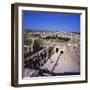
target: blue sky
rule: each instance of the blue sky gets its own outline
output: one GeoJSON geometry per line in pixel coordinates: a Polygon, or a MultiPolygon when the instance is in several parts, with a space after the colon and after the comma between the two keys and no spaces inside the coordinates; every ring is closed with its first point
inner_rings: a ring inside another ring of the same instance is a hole
{"type": "Polygon", "coordinates": [[[52,31],[59,31],[74,32],[80,32],[80,15],[78,14],[70,14],[56,13],[44,13],[46,12],[42,13],[44,12],[40,12],[26,11],[21,12],[23,13],[23,26],[24,30],[27,29],[32,29],[30,28],[35,29],[45,30],[52,31]]]}

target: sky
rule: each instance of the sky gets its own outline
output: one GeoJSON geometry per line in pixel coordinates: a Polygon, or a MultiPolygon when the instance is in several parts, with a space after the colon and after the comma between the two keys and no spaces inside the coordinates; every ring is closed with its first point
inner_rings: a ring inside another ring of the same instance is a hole
{"type": "Polygon", "coordinates": [[[24,11],[22,12],[23,16],[23,26],[24,30],[27,29],[33,29],[37,30],[37,29],[41,30],[54,31],[58,31],[73,32],[80,32],[80,15],[78,14],[69,14],[65,13],[67,14],[63,13],[53,13],[47,12],[49,13],[45,12],[41,12],[37,11],[39,12],[33,11],[24,11]]]}

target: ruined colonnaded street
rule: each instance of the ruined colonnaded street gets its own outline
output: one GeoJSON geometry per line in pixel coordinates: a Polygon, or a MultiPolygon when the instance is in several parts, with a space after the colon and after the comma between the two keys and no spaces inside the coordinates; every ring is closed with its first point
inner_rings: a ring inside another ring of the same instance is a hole
{"type": "Polygon", "coordinates": [[[30,33],[25,33],[26,36],[27,34],[27,40],[31,40],[31,44],[29,45],[24,45],[24,72],[23,70],[24,74],[24,77],[30,77],[53,76],[71,75],[80,75],[80,35],[76,33],[60,32],[28,32],[30,33]]]}

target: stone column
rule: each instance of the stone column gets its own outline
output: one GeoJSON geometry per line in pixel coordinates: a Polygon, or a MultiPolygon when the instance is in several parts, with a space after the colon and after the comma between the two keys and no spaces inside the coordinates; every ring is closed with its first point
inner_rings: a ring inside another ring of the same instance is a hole
{"type": "Polygon", "coordinates": [[[31,50],[33,53],[33,50],[34,38],[32,38],[31,50]]]}

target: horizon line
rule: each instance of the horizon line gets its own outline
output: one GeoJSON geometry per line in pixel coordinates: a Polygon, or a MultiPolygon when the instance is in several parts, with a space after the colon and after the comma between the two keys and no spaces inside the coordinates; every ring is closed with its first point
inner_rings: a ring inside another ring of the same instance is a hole
{"type": "MultiPolygon", "coordinates": [[[[73,32],[73,31],[70,31],[68,30],[68,31],[61,30],[59,31],[59,30],[51,30],[51,29],[33,29],[33,28],[27,28],[27,29],[24,29],[24,31],[30,31],[31,30],[31,31],[36,31],[36,32],[45,32],[46,31],[46,32],[73,32]]],[[[80,33],[80,31],[78,31],[78,32],[76,31],[77,33],[80,33]]],[[[75,31],[74,32],[75,32],[75,31]]]]}

